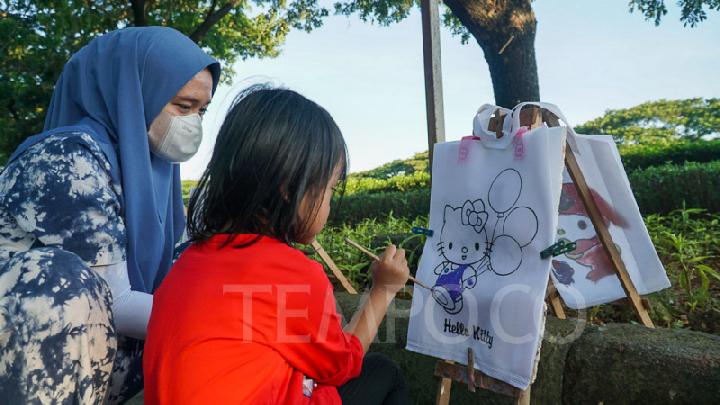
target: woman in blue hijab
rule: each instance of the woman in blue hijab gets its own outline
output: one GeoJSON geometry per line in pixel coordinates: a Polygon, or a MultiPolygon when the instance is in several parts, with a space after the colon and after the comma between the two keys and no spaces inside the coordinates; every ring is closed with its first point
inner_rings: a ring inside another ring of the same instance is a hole
{"type": "Polygon", "coordinates": [[[218,83],[220,66],[191,40],[174,29],[160,27],[125,28],[94,39],[71,58],[58,81],[47,114],[44,132],[27,139],[14,153],[0,176],[0,398],[9,403],[86,403],[121,402],[142,388],[141,348],[152,303],[152,294],[170,268],[175,246],[185,229],[178,163],[189,159],[197,150],[202,134],[201,117],[218,83]]]}

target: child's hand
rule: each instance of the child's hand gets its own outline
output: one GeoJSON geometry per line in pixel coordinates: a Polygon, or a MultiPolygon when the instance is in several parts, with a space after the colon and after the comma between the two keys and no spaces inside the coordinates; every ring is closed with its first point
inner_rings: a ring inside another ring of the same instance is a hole
{"type": "Polygon", "coordinates": [[[390,244],[383,253],[372,264],[370,268],[373,285],[366,301],[345,327],[345,331],[353,334],[358,338],[366,352],[377,333],[379,325],[386,314],[389,306],[396,294],[406,283],[409,277],[409,270],[405,256],[405,251],[390,244]]]}
{"type": "Polygon", "coordinates": [[[390,244],[379,257],[380,261],[374,261],[370,268],[373,284],[373,288],[380,287],[385,289],[393,294],[400,290],[407,282],[410,273],[405,255],[404,249],[399,249],[394,245],[390,244]]]}

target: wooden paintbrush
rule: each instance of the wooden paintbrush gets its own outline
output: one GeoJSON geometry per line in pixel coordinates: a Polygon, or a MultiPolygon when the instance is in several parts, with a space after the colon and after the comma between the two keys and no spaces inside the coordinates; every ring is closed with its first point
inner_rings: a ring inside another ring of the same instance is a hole
{"type": "MultiPolygon", "coordinates": [[[[380,259],[378,256],[368,249],[364,247],[356,242],[346,237],[344,238],[345,242],[361,251],[374,260],[379,261],[380,259]]],[[[430,290],[430,288],[414,278],[414,277],[410,275],[409,280],[421,287],[430,290]]]]}

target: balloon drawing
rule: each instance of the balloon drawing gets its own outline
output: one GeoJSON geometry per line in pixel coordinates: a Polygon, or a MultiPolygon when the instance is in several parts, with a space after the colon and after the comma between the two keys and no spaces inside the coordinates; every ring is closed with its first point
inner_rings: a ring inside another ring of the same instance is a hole
{"type": "Polygon", "coordinates": [[[522,264],[523,249],[531,243],[538,231],[538,219],[532,208],[517,206],[522,190],[522,178],[519,172],[513,169],[505,169],[496,176],[488,190],[487,207],[483,199],[467,200],[460,207],[445,206],[438,250],[442,259],[439,265],[435,267],[434,272],[438,276],[431,290],[433,298],[448,314],[458,314],[463,308],[463,292],[476,286],[480,275],[488,271],[498,276],[507,276],[514,273],[522,264]],[[494,221],[492,225],[487,224],[491,219],[491,213],[494,221]]]}

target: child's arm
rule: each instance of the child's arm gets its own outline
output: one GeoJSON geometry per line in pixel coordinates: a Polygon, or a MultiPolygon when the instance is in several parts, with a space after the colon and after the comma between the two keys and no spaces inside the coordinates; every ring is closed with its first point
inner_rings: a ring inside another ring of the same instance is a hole
{"type": "Polygon", "coordinates": [[[397,293],[407,282],[409,275],[409,270],[403,249],[397,249],[393,244],[386,248],[379,261],[374,261],[371,266],[372,287],[367,300],[364,304],[355,314],[343,330],[356,336],[361,343],[366,353],[378,330],[379,326],[387,311],[388,306],[397,293]]]}

